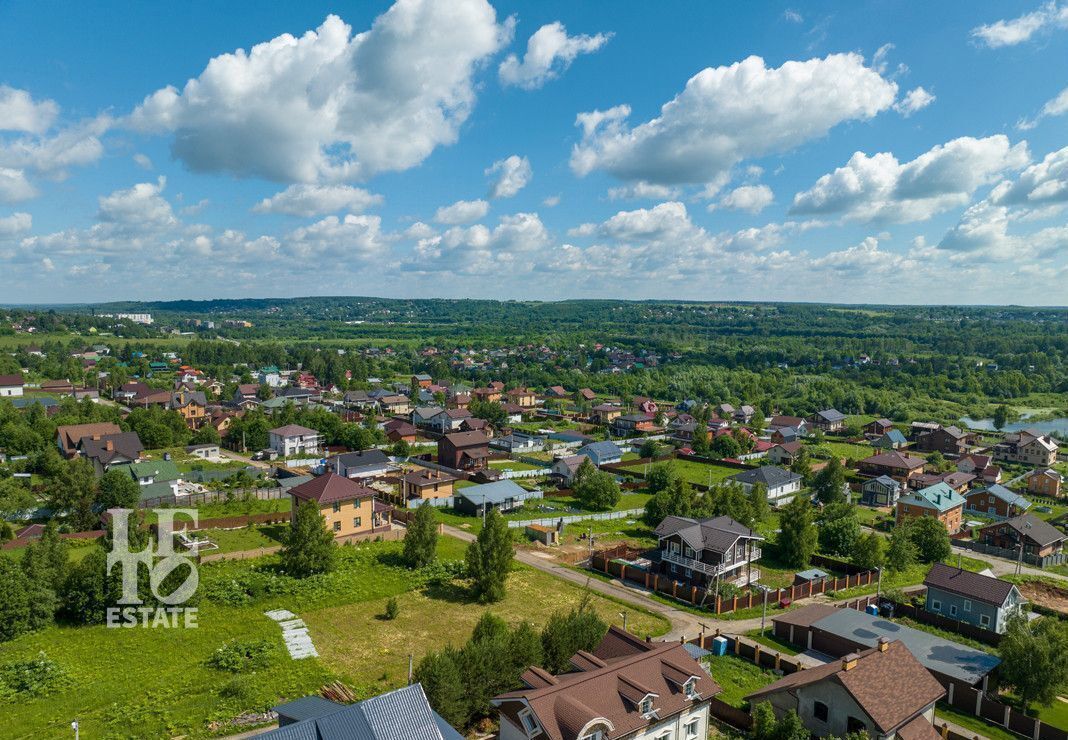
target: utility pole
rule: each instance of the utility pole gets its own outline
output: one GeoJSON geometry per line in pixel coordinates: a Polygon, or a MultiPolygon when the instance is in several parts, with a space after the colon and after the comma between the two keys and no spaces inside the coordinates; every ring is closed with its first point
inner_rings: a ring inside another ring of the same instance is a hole
{"type": "Polygon", "coordinates": [[[768,591],[768,587],[765,586],[761,589],[763,593],[763,604],[761,622],[761,636],[763,637],[765,630],[765,626],[767,607],[768,591]]]}
{"type": "Polygon", "coordinates": [[[1024,549],[1024,545],[1021,540],[1019,547],[1018,559],[1016,564],[1015,575],[1020,575],[1022,564],[1022,560],[1024,549]]]}
{"type": "Polygon", "coordinates": [[[876,568],[877,572],[877,600],[881,599],[881,586],[882,566],[879,566],[876,568]]]}
{"type": "Polygon", "coordinates": [[[623,610],[620,614],[622,618],[623,622],[623,630],[627,632],[627,612],[623,610]]]}
{"type": "Polygon", "coordinates": [[[408,669],[408,685],[411,685],[413,681],[413,654],[409,652],[408,669]]]}
{"type": "Polygon", "coordinates": [[[75,733],[75,740],[79,740],[79,721],[75,720],[71,722],[71,726],[75,733]]]}

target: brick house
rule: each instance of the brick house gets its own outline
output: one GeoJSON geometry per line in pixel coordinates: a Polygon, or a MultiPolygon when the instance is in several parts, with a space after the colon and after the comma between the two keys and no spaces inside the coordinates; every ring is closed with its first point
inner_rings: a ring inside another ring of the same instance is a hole
{"type": "Polygon", "coordinates": [[[918,518],[926,516],[935,518],[942,523],[950,534],[958,533],[962,524],[965,500],[961,495],[945,483],[939,483],[902,496],[896,504],[896,521],[899,525],[911,518],[918,518]]]}
{"type": "Polygon", "coordinates": [[[452,496],[454,492],[455,477],[438,470],[420,469],[410,472],[402,477],[400,490],[401,498],[405,505],[412,501],[424,501],[429,499],[448,498],[452,496]]]}
{"type": "Polygon", "coordinates": [[[966,453],[968,446],[972,439],[972,435],[955,426],[940,427],[921,435],[916,441],[916,448],[921,451],[928,452],[939,452],[945,455],[956,457],[966,453]]]}
{"type": "Polygon", "coordinates": [[[1025,513],[1031,506],[1031,501],[997,483],[988,487],[973,490],[965,493],[966,506],[967,510],[1005,519],[1025,513]]]}
{"type": "Polygon", "coordinates": [[[391,507],[376,500],[373,490],[342,476],[328,472],[290,489],[289,494],[293,500],[291,522],[295,519],[298,506],[305,501],[311,501],[315,503],[324,519],[326,528],[338,539],[356,538],[391,530],[391,507]]]}
{"type": "Polygon", "coordinates": [[[1006,549],[1018,551],[1022,543],[1024,555],[1039,558],[1061,553],[1067,535],[1048,523],[1030,514],[1023,514],[1004,521],[988,525],[980,530],[979,539],[982,543],[1006,549]]]}
{"type": "Polygon", "coordinates": [[[1058,472],[1050,468],[1040,468],[1029,474],[1027,478],[1027,490],[1033,494],[1055,498],[1059,497],[1063,476],[1058,472]]]}

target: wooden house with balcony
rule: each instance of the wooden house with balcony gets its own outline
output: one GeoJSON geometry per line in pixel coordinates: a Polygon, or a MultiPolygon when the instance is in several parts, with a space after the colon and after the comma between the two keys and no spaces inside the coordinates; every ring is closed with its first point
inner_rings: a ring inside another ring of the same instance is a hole
{"type": "Polygon", "coordinates": [[[706,586],[717,580],[745,584],[757,579],[760,573],[750,565],[761,557],[760,544],[764,539],[745,526],[727,516],[699,520],[671,515],[662,521],[655,531],[658,538],[658,557],[655,566],[660,574],[700,586],[706,586]]]}

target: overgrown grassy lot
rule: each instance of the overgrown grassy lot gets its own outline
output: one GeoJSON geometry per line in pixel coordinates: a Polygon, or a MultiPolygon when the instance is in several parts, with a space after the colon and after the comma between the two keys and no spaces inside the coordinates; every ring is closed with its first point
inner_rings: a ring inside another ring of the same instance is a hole
{"type": "MultiPolygon", "coordinates": [[[[463,642],[485,607],[471,601],[465,583],[447,577],[437,586],[431,572],[411,572],[400,563],[401,542],[343,547],[337,571],[298,582],[277,573],[277,558],[202,565],[198,628],[192,629],[78,627],[56,626],[0,645],[0,664],[32,658],[43,652],[69,674],[66,682],[48,695],[2,700],[0,735],[7,737],[69,737],[69,722],[78,719],[84,737],[202,737],[241,730],[228,723],[236,716],[316,691],[324,683],[338,679],[353,684],[362,697],[405,683],[408,653],[417,661],[430,649],[463,642]],[[240,677],[211,667],[206,662],[215,650],[230,641],[266,640],[278,647],[271,665],[240,677]],[[280,627],[262,614],[277,607],[291,610],[306,621],[321,658],[293,661],[283,650],[280,627]],[[389,597],[397,596],[402,610],[394,622],[377,619],[389,597]]],[[[519,565],[510,577],[507,599],[489,608],[512,623],[528,620],[540,626],[554,610],[571,607],[583,598],[583,588],[519,565]]],[[[607,621],[620,622],[619,611],[628,611],[628,625],[639,634],[663,634],[669,627],[664,619],[595,595],[591,603],[607,621]]],[[[465,544],[449,537],[439,541],[439,557],[448,560],[462,559],[465,544]]]]}
{"type": "Polygon", "coordinates": [[[704,660],[712,676],[723,690],[717,697],[729,705],[744,709],[748,704],[743,697],[779,679],[771,670],[763,669],[748,661],[733,655],[729,654],[722,656],[710,656],[704,660]]]}
{"type": "Polygon", "coordinates": [[[702,463],[691,460],[685,460],[675,459],[672,464],[683,479],[689,482],[704,485],[719,483],[730,476],[742,472],[741,469],[707,463],[702,463]]]}

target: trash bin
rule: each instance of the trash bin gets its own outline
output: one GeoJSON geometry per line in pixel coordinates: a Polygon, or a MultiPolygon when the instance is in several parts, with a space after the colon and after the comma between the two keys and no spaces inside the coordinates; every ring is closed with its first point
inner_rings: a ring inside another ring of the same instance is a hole
{"type": "Polygon", "coordinates": [[[712,650],[712,654],[716,656],[722,656],[726,655],[727,649],[727,639],[721,636],[718,636],[713,639],[712,650]]]}
{"type": "Polygon", "coordinates": [[[888,601],[884,601],[881,605],[880,612],[883,617],[888,618],[892,618],[894,615],[894,604],[888,601]]]}
{"type": "Polygon", "coordinates": [[[867,614],[874,616],[879,616],[879,607],[875,604],[869,604],[865,610],[867,614]]]}

